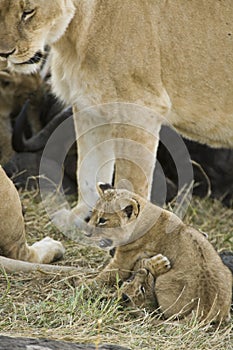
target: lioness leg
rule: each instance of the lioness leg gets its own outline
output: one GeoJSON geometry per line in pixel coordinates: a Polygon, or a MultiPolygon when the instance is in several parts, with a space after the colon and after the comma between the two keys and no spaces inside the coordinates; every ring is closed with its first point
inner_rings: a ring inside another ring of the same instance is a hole
{"type": "Polygon", "coordinates": [[[81,218],[85,218],[93,207],[98,197],[96,186],[97,181],[113,184],[117,187],[131,189],[145,197],[149,198],[151,187],[156,155],[159,139],[159,133],[162,122],[162,118],[158,117],[155,112],[136,105],[124,103],[115,103],[95,107],[81,112],[74,108],[74,121],[76,133],[78,149],[78,164],[77,175],[79,190],[78,203],[72,212],[81,218]]]}
{"type": "Polygon", "coordinates": [[[62,257],[64,253],[64,249],[61,243],[47,237],[29,247],[26,242],[25,233],[24,221],[20,199],[18,193],[11,180],[6,175],[1,166],[0,167],[0,190],[1,194],[0,201],[0,254],[9,258],[31,262],[40,263],[49,263],[57,259],[62,257]]]}
{"type": "Polygon", "coordinates": [[[114,151],[112,146],[113,134],[113,127],[108,120],[108,115],[105,115],[105,112],[101,110],[101,106],[95,108],[86,110],[82,112],[75,108],[73,108],[74,116],[74,121],[78,151],[78,164],[77,171],[78,193],[78,201],[77,206],[73,209],[73,213],[81,219],[85,219],[91,209],[93,208],[98,196],[96,189],[96,184],[98,180],[102,182],[112,183],[114,168],[114,151]]]}
{"type": "Polygon", "coordinates": [[[127,125],[121,126],[118,137],[122,138],[121,142],[116,142],[116,154],[118,154],[115,161],[115,165],[114,188],[124,188],[134,192],[149,200],[151,192],[154,168],[156,161],[156,157],[159,140],[160,123],[155,116],[154,125],[154,130],[152,131],[147,130],[146,126],[150,125],[146,115],[141,118],[145,118],[145,127],[141,128],[137,125],[127,125]]]}

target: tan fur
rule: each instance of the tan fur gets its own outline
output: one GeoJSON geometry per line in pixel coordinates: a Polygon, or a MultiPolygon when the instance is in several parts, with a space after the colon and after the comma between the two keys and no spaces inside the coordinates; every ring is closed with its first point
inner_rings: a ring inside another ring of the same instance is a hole
{"type": "MultiPolygon", "coordinates": [[[[184,317],[194,312],[198,318],[206,322],[217,321],[227,321],[230,311],[232,288],[232,276],[230,271],[222,262],[216,251],[203,235],[193,228],[187,226],[173,214],[150,203],[138,195],[125,190],[104,189],[104,187],[100,187],[101,197],[98,201],[92,213],[89,223],[90,234],[93,240],[99,242],[100,246],[109,248],[117,246],[114,257],[104,270],[98,275],[96,281],[100,283],[107,283],[113,286],[116,282],[116,273],[121,280],[127,280],[130,276],[131,272],[138,269],[138,263],[142,259],[140,268],[146,268],[151,274],[149,282],[139,274],[132,283],[131,287],[138,286],[138,282],[146,282],[147,295],[156,297],[160,310],[166,318],[174,316],[184,317]],[[162,254],[171,263],[171,269],[160,275],[155,263],[157,254],[162,254]],[[153,277],[155,282],[153,288],[153,277]]],[[[135,296],[131,288],[129,294],[135,304],[140,303],[135,296]]],[[[146,302],[153,302],[153,299],[146,302]]]]}
{"type": "Polygon", "coordinates": [[[123,302],[127,305],[131,304],[135,307],[146,308],[147,310],[154,311],[158,306],[156,298],[155,289],[155,282],[157,277],[170,270],[171,266],[169,261],[164,255],[158,254],[150,258],[139,259],[136,263],[134,267],[134,271],[132,275],[128,280],[124,282],[121,288],[122,298],[123,302]]]}
{"type": "Polygon", "coordinates": [[[80,188],[79,202],[73,213],[84,217],[97,197],[95,191],[95,183],[99,170],[103,181],[111,182],[115,168],[115,184],[125,179],[124,185],[145,197],[149,197],[161,123],[170,123],[187,137],[215,146],[233,146],[233,79],[232,68],[233,64],[232,45],[233,23],[233,4],[231,0],[217,1],[162,1],[136,0],[132,1],[112,0],[81,0],[0,0],[0,53],[7,53],[16,49],[7,60],[1,59],[10,69],[22,72],[31,73],[40,67],[41,62],[30,64],[26,62],[44,49],[45,43],[52,46],[52,76],[54,92],[68,104],[74,104],[75,126],[78,140],[79,160],[77,177],[80,188]],[[141,154],[142,144],[153,157],[143,159],[143,164],[138,164],[132,154],[132,149],[126,140],[134,140],[138,147],[137,154],[141,154]],[[131,109],[124,103],[129,103],[151,108],[150,113],[145,108],[140,110],[131,104],[131,109]],[[97,147],[107,141],[117,139],[122,141],[109,143],[104,147],[97,147]],[[119,102],[117,111],[114,104],[110,108],[102,104],[119,102]],[[97,106],[95,111],[87,110],[81,113],[85,107],[97,106]],[[95,150],[95,160],[91,159],[89,151],[95,150]],[[120,127],[111,123],[115,121],[125,124],[120,127]],[[106,164],[106,158],[111,159],[106,164]],[[87,172],[90,178],[86,179],[87,172]],[[133,126],[129,126],[128,120],[133,126]]]}
{"type": "MultiPolygon", "coordinates": [[[[1,166],[0,167],[0,190],[1,194],[0,201],[0,255],[9,258],[34,263],[31,265],[31,270],[35,270],[39,267],[34,264],[47,264],[62,257],[65,251],[61,243],[52,239],[47,237],[38,242],[34,243],[32,246],[28,246],[25,235],[25,227],[19,195],[11,180],[6,175],[1,166]]],[[[28,265],[19,264],[15,260],[9,261],[0,257],[0,264],[8,270],[6,271],[19,271],[17,270],[30,271],[28,265]]]]}
{"type": "Polygon", "coordinates": [[[1,166],[0,167],[0,193],[1,191],[0,203],[0,267],[9,272],[26,272],[39,271],[51,273],[65,272],[66,273],[74,273],[77,269],[73,267],[50,265],[48,264],[63,257],[65,250],[61,243],[49,237],[47,237],[35,243],[31,246],[28,246],[25,235],[25,227],[19,195],[13,183],[6,175],[1,166]]]}

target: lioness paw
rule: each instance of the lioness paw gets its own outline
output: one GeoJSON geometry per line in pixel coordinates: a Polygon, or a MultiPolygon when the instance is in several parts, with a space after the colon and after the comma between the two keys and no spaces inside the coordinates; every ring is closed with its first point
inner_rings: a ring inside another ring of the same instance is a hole
{"type": "Polygon", "coordinates": [[[171,269],[171,265],[169,259],[165,256],[161,254],[159,254],[150,258],[146,258],[142,260],[142,264],[146,269],[150,271],[150,273],[156,277],[164,273],[165,273],[171,269]]]}
{"type": "Polygon", "coordinates": [[[40,241],[33,244],[31,247],[35,252],[37,256],[38,260],[37,262],[47,264],[45,263],[50,263],[57,260],[62,258],[65,252],[65,249],[61,243],[61,242],[55,240],[49,237],[46,237],[40,241]]]}

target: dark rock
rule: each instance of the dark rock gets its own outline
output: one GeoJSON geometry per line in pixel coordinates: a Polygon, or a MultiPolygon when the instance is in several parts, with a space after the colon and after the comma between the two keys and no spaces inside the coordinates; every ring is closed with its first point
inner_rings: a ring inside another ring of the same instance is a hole
{"type": "MultiPolygon", "coordinates": [[[[96,345],[78,344],[59,341],[48,340],[46,339],[35,339],[19,338],[15,338],[4,336],[0,336],[0,350],[95,350],[97,349],[96,345]]],[[[109,345],[99,345],[98,348],[100,350],[131,350],[129,349],[116,345],[109,345]]]]}
{"type": "Polygon", "coordinates": [[[223,252],[219,252],[221,253],[219,254],[224,264],[231,270],[231,271],[233,275],[233,252],[227,251],[221,251],[223,252]]]}

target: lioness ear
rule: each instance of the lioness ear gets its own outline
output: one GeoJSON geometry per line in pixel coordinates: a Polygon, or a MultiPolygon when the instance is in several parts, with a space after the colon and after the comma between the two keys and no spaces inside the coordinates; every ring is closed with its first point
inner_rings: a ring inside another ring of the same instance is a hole
{"type": "Polygon", "coordinates": [[[99,182],[98,184],[97,182],[97,190],[101,198],[102,196],[103,198],[105,191],[106,191],[110,189],[114,189],[111,185],[107,183],[103,183],[99,182]]]}
{"type": "Polygon", "coordinates": [[[139,213],[140,207],[139,203],[135,200],[133,199],[131,199],[129,204],[121,210],[123,210],[123,211],[126,215],[129,220],[132,216],[133,216],[137,217],[139,213]]]}

